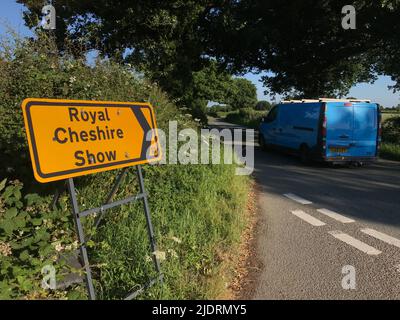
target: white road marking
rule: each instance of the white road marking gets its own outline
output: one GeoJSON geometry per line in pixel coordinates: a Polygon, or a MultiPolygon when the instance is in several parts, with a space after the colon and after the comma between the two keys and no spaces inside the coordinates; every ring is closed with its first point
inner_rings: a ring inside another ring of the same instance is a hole
{"type": "Polygon", "coordinates": [[[381,253],[382,252],[369,245],[347,234],[340,231],[329,231],[331,232],[327,232],[336,238],[340,240],[369,255],[377,255],[381,253]]]}
{"type": "Polygon", "coordinates": [[[312,202],[300,197],[296,195],[291,193],[286,193],[288,194],[282,194],[286,197],[292,200],[302,204],[304,205],[308,204],[312,204],[312,202]]]}
{"type": "Polygon", "coordinates": [[[314,226],[321,226],[325,225],[325,223],[317,219],[312,216],[301,210],[294,210],[290,212],[296,216],[314,226]]]}
{"type": "Polygon", "coordinates": [[[351,223],[356,221],[335,212],[324,208],[320,208],[322,209],[317,209],[317,211],[338,221],[344,223],[351,223]]]}
{"type": "Polygon", "coordinates": [[[400,240],[398,239],[381,232],[377,231],[373,229],[367,228],[363,228],[365,229],[361,229],[361,233],[362,232],[373,237],[389,244],[397,247],[400,248],[400,240]]]}

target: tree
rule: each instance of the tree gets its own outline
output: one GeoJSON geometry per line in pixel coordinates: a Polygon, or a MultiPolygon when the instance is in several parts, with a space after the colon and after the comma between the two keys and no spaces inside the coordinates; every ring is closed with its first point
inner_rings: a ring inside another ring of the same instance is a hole
{"type": "Polygon", "coordinates": [[[242,78],[233,78],[231,81],[231,86],[228,90],[228,95],[226,101],[233,109],[249,108],[253,108],[257,102],[257,94],[255,85],[250,81],[246,79],[242,78]]]}
{"type": "Polygon", "coordinates": [[[271,104],[267,101],[263,100],[260,101],[259,100],[255,106],[255,110],[267,110],[267,111],[271,109],[272,108],[271,104]]]}
{"type": "Polygon", "coordinates": [[[348,1],[315,0],[293,1],[270,0],[264,1],[243,0],[236,2],[217,17],[210,27],[218,38],[214,52],[220,61],[235,72],[243,70],[270,71],[262,80],[271,93],[300,97],[344,96],[356,82],[375,80],[376,72],[396,75],[396,79],[400,79],[400,67],[396,54],[399,50],[399,24],[395,17],[399,15],[399,1],[354,1],[357,14],[357,30],[344,30],[341,25],[341,9],[348,1]]]}
{"type": "MultiPolygon", "coordinates": [[[[389,74],[397,82],[393,89],[400,89],[400,65],[397,55],[400,49],[398,16],[400,12],[400,1],[381,0],[377,1],[359,0],[354,1],[357,15],[357,30],[343,30],[341,8],[349,2],[345,0],[302,0],[214,0],[173,0],[169,1],[147,0],[118,1],[114,0],[91,1],[71,0],[57,0],[55,4],[58,17],[56,34],[61,51],[66,36],[75,44],[98,49],[105,55],[133,63],[137,69],[156,81],[172,96],[179,99],[193,90],[193,73],[203,70],[211,59],[216,59],[217,63],[234,75],[249,71],[269,71],[263,80],[270,93],[309,98],[323,96],[345,96],[353,84],[363,81],[374,81],[377,74],[389,74]]],[[[26,21],[31,27],[36,23],[43,1],[39,0],[17,0],[27,6],[26,21]]]]}
{"type": "MultiPolygon", "coordinates": [[[[95,1],[67,0],[56,0],[54,4],[57,14],[57,28],[55,33],[60,51],[64,48],[65,39],[78,48],[97,49],[105,56],[121,61],[129,62],[168,92],[173,98],[181,99],[193,87],[193,72],[200,71],[208,64],[209,59],[204,56],[206,36],[200,31],[201,24],[205,22],[205,17],[214,7],[223,1],[216,1],[212,4],[205,0],[174,0],[170,1],[148,0],[122,1],[109,0],[95,1]]],[[[25,14],[25,20],[29,27],[34,27],[38,23],[43,4],[42,0],[17,0],[28,8],[25,14]]]]}

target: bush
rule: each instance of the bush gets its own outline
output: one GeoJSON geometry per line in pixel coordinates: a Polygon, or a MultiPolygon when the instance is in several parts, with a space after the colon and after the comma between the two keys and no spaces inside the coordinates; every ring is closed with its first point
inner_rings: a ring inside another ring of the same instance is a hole
{"type": "MultiPolygon", "coordinates": [[[[65,262],[59,257],[73,253],[77,245],[68,196],[65,192],[61,196],[58,210],[49,209],[52,193],[57,183],[39,184],[34,182],[26,141],[20,105],[24,98],[33,97],[127,101],[140,101],[149,100],[155,107],[158,125],[168,133],[168,120],[178,120],[179,126],[197,128],[197,124],[191,118],[180,113],[175,106],[159,88],[137,75],[131,67],[104,60],[97,60],[92,66],[88,66],[83,59],[76,59],[67,53],[59,56],[50,40],[40,38],[36,41],[17,41],[12,46],[4,47],[0,54],[0,140],[1,164],[0,175],[8,178],[8,186],[4,179],[0,185],[0,298],[86,298],[86,292],[83,285],[72,286],[66,290],[45,291],[39,286],[42,278],[41,269],[44,265],[53,264],[60,280],[67,271],[65,262]]],[[[245,221],[243,217],[247,193],[247,178],[235,175],[235,165],[150,165],[143,168],[157,241],[160,249],[166,254],[166,259],[161,265],[166,280],[163,287],[156,286],[145,293],[144,298],[215,298],[217,293],[223,288],[227,279],[222,266],[227,263],[225,257],[238,240],[245,221]]],[[[96,289],[100,298],[106,299],[121,298],[123,293],[144,283],[151,274],[150,252],[143,209],[140,202],[110,210],[99,230],[92,229],[93,217],[87,217],[84,222],[85,228],[94,241],[88,243],[96,289]]],[[[116,171],[75,178],[80,208],[100,206],[112,186],[116,171]]],[[[138,192],[135,170],[130,170],[116,197],[121,198],[138,192]]]]}
{"type": "Polygon", "coordinates": [[[400,116],[395,116],[397,117],[393,117],[386,120],[382,123],[382,141],[386,143],[400,144],[400,116]]]}
{"type": "Polygon", "coordinates": [[[386,143],[382,143],[380,151],[380,157],[392,160],[395,160],[400,161],[400,144],[386,143]]]}
{"type": "Polygon", "coordinates": [[[226,121],[256,129],[259,125],[262,117],[266,116],[266,111],[257,111],[253,109],[249,108],[243,108],[245,109],[241,109],[238,111],[229,113],[226,117],[225,119],[226,121]]]}
{"type": "MultiPolygon", "coordinates": [[[[77,249],[77,242],[74,235],[69,213],[65,201],[60,201],[62,209],[52,211],[48,209],[49,203],[47,199],[34,194],[21,195],[22,185],[19,181],[10,182],[7,187],[4,179],[0,184],[0,286],[0,299],[29,298],[45,298],[51,296],[61,298],[66,296],[63,291],[53,294],[41,287],[42,271],[43,266],[57,266],[57,276],[68,270],[67,266],[59,261],[61,248],[70,251],[77,249]]],[[[77,290],[73,287],[68,291],[72,294],[84,296],[83,290],[77,290]]]]}
{"type": "Polygon", "coordinates": [[[267,101],[258,101],[257,104],[256,104],[254,109],[260,111],[268,111],[272,108],[271,104],[267,101]]]}
{"type": "Polygon", "coordinates": [[[219,113],[223,113],[232,111],[232,108],[228,105],[213,105],[207,109],[207,114],[214,117],[218,117],[219,115],[219,113]]]}

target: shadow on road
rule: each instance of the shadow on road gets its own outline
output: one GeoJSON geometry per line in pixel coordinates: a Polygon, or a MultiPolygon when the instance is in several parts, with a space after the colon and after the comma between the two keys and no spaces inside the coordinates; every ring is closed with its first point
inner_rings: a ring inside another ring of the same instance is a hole
{"type": "Polygon", "coordinates": [[[273,151],[265,152],[257,148],[255,152],[255,170],[254,174],[258,182],[266,192],[281,194],[288,193],[294,193],[328,209],[339,210],[346,215],[392,225],[400,225],[400,163],[389,161],[382,161],[362,168],[348,167],[330,167],[326,164],[316,163],[308,166],[302,165],[296,157],[290,156],[273,151]]]}

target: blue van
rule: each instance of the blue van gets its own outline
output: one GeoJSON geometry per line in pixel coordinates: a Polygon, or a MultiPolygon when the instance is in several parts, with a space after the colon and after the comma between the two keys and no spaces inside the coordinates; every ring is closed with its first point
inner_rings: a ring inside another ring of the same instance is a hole
{"type": "Polygon", "coordinates": [[[335,163],[354,163],[361,164],[373,161],[377,159],[380,144],[381,120],[379,105],[366,100],[317,99],[319,100],[305,100],[285,101],[275,106],[262,121],[259,128],[259,141],[261,148],[273,147],[296,153],[301,157],[302,162],[306,163],[310,160],[316,160],[335,163]]]}

